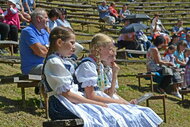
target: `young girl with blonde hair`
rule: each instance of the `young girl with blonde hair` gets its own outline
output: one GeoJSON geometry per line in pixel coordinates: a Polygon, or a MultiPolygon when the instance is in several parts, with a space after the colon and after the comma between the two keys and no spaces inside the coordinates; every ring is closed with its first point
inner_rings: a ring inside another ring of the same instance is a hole
{"type": "MultiPolygon", "coordinates": [[[[153,112],[150,108],[134,105],[135,101],[133,100],[129,102],[125,100],[118,96],[117,95],[117,100],[116,98],[112,98],[104,92],[104,91],[106,87],[110,83],[105,73],[104,68],[102,61],[109,61],[110,57],[112,57],[115,53],[114,48],[114,40],[108,36],[104,34],[99,33],[94,36],[90,44],[90,52],[89,57],[84,58],[80,64],[77,68],[75,72],[76,79],[78,80],[79,84],[79,86],[84,93],[85,96],[89,99],[104,103],[109,104],[109,108],[113,108],[112,109],[120,114],[124,115],[129,116],[128,120],[131,119],[129,120],[133,123],[127,122],[128,126],[144,126],[149,127],[154,126],[158,126],[162,121],[158,115],[153,112]]],[[[117,71],[113,71],[112,76],[112,81],[116,81],[117,76],[118,72],[118,69],[115,70],[117,71]]]]}

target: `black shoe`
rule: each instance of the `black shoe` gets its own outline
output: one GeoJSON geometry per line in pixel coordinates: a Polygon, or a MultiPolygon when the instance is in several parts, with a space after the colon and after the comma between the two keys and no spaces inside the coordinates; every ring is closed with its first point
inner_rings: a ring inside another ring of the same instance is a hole
{"type": "Polygon", "coordinates": [[[36,86],[35,89],[35,94],[39,95],[40,94],[40,90],[39,86],[36,86]]]}
{"type": "Polygon", "coordinates": [[[165,94],[167,93],[163,90],[165,89],[163,89],[159,87],[158,86],[157,91],[161,94],[165,94]]]}

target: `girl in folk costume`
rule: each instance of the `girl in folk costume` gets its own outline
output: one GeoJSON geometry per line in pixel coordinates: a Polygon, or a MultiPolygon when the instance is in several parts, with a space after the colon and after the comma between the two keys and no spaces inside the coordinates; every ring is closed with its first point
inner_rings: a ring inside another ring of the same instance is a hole
{"type": "MultiPolygon", "coordinates": [[[[143,127],[144,126],[149,127],[154,126],[158,126],[162,121],[158,115],[153,112],[150,108],[140,106],[133,104],[136,102],[133,100],[129,102],[125,100],[118,96],[116,100],[116,98],[112,98],[104,92],[105,88],[109,85],[109,81],[105,73],[104,68],[104,67],[101,61],[109,61],[109,58],[113,56],[115,53],[114,48],[114,43],[113,39],[108,36],[104,34],[99,33],[94,36],[90,44],[90,52],[89,57],[84,58],[78,67],[75,72],[76,79],[78,80],[79,84],[79,86],[84,93],[85,96],[89,99],[105,103],[107,103],[109,108],[110,108],[119,114],[126,117],[124,117],[128,126],[139,126],[143,127]]],[[[112,77],[113,77],[117,76],[118,70],[117,71],[113,71],[112,77]]]]}
{"type": "Polygon", "coordinates": [[[46,87],[49,98],[49,104],[48,108],[49,116],[52,120],[67,119],[82,118],[84,121],[84,127],[126,127],[128,126],[127,122],[131,122],[126,120],[127,115],[122,114],[122,115],[116,112],[110,108],[105,103],[92,100],[86,98],[82,96],[82,93],[78,91],[78,85],[74,84],[72,75],[74,72],[74,65],[68,59],[74,52],[75,48],[74,43],[75,45],[75,37],[74,33],[70,30],[65,28],[60,27],[56,27],[51,31],[49,41],[50,41],[50,45],[47,57],[44,64],[43,74],[44,78],[44,83],[46,87]]]}

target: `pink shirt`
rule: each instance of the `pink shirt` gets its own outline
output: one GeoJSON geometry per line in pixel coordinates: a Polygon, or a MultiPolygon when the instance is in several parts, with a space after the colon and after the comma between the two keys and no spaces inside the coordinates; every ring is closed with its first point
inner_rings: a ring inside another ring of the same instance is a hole
{"type": "Polygon", "coordinates": [[[18,29],[20,29],[20,21],[18,13],[18,10],[19,9],[15,8],[14,9],[17,13],[13,13],[9,7],[7,10],[7,15],[6,13],[4,20],[5,18],[4,23],[11,25],[13,25],[17,26],[18,29]]]}
{"type": "MultiPolygon", "coordinates": [[[[3,11],[0,7],[0,15],[4,14],[3,13],[3,11]]],[[[3,22],[3,18],[0,18],[0,22],[3,22]]]]}

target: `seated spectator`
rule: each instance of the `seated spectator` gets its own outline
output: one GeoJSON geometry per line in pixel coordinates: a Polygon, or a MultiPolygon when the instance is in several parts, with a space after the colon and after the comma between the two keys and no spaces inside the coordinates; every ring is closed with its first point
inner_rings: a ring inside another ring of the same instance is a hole
{"type": "Polygon", "coordinates": [[[172,34],[175,34],[179,36],[182,34],[180,33],[184,31],[183,25],[183,21],[179,19],[178,20],[176,26],[175,25],[172,29],[172,34]]]}
{"type": "Polygon", "coordinates": [[[16,3],[16,7],[17,7],[19,11],[19,15],[20,21],[22,21],[24,26],[25,25],[27,24],[24,22],[28,22],[29,23],[31,19],[30,15],[28,13],[24,12],[24,8],[22,4],[22,0],[18,0],[17,5],[16,3]]]}
{"type": "Polygon", "coordinates": [[[184,51],[184,57],[186,64],[189,60],[190,54],[190,49],[188,48],[187,47],[184,51]]]}
{"type": "Polygon", "coordinates": [[[71,29],[72,29],[71,24],[66,20],[67,14],[67,13],[66,9],[62,8],[60,10],[59,20],[58,18],[56,21],[58,25],[58,26],[67,27],[71,29]]]}
{"type": "Polygon", "coordinates": [[[119,15],[121,19],[122,20],[128,16],[129,15],[131,15],[131,13],[128,9],[128,4],[124,4],[122,8],[119,13],[119,15]]]}
{"type": "Polygon", "coordinates": [[[135,32],[135,38],[137,42],[141,45],[142,45],[141,48],[142,51],[147,51],[151,45],[151,43],[148,39],[148,38],[141,29],[140,31],[135,32]]]}
{"type": "Polygon", "coordinates": [[[158,49],[162,48],[163,45],[164,47],[164,41],[165,41],[163,36],[157,36],[155,40],[154,38],[153,44],[149,49],[147,53],[147,70],[148,72],[152,72],[156,73],[156,76],[154,77],[154,81],[158,83],[159,85],[157,89],[159,93],[165,93],[166,88],[171,84],[173,84],[173,90],[172,94],[173,94],[177,97],[181,98],[181,96],[178,90],[178,83],[181,83],[181,77],[177,71],[175,75],[174,72],[175,74],[174,70],[171,69],[174,65],[172,62],[162,60],[158,49]],[[170,66],[171,68],[169,68],[170,66]]]}
{"type": "Polygon", "coordinates": [[[178,36],[174,34],[175,35],[172,35],[171,43],[170,41],[168,44],[168,46],[173,45],[177,46],[177,45],[179,41],[179,37],[178,36]]]}
{"type": "Polygon", "coordinates": [[[187,45],[184,41],[180,41],[177,46],[177,49],[174,53],[175,59],[176,57],[176,63],[175,61],[176,67],[181,68],[183,68],[186,64],[184,56],[184,51],[187,46],[187,45]]]}
{"type": "Polygon", "coordinates": [[[168,47],[165,52],[164,55],[163,60],[169,62],[171,62],[175,68],[175,58],[174,53],[176,50],[176,46],[175,45],[171,45],[169,46],[168,47]]]}
{"type": "Polygon", "coordinates": [[[47,25],[49,29],[47,30],[50,34],[50,31],[54,28],[58,26],[57,21],[55,21],[59,18],[60,12],[58,9],[54,8],[50,10],[48,14],[48,19],[49,17],[47,25]]]}
{"type": "Polygon", "coordinates": [[[98,6],[99,15],[100,19],[101,19],[107,23],[113,25],[115,24],[115,19],[112,15],[111,17],[108,7],[109,8],[106,4],[106,1],[103,0],[102,3],[103,4],[98,6]]]}
{"type": "MultiPolygon", "coordinates": [[[[14,0],[8,0],[7,4],[8,6],[7,10],[5,12],[4,11],[2,15],[3,19],[3,23],[5,23],[9,25],[8,39],[14,41],[18,41],[18,29],[20,29],[20,21],[18,13],[18,9],[16,7],[16,1],[14,0]]],[[[12,48],[14,48],[14,53],[18,53],[18,47],[16,46],[12,48]]]]}
{"type": "MultiPolygon", "coordinates": [[[[125,47],[126,49],[139,50],[145,50],[147,51],[151,44],[151,43],[148,39],[147,37],[141,29],[140,31],[134,32],[125,33],[121,33],[118,39],[118,41],[117,45],[118,49],[124,48],[125,47]]],[[[124,20],[124,26],[123,28],[127,27],[130,23],[130,21],[128,20],[124,20]]]]}
{"type": "Polygon", "coordinates": [[[187,33],[186,38],[187,48],[190,48],[190,33],[187,33]]]}
{"type": "Polygon", "coordinates": [[[160,19],[159,18],[159,14],[155,14],[152,20],[151,27],[150,27],[153,38],[157,38],[155,37],[158,36],[162,35],[165,39],[165,45],[169,45],[168,44],[171,40],[169,35],[167,34],[169,34],[165,28],[164,27],[160,19]]]}
{"type": "MultiPolygon", "coordinates": [[[[53,8],[55,9],[50,10],[48,14],[49,18],[47,25],[48,27],[47,26],[47,31],[50,33],[52,29],[58,26],[62,26],[63,27],[62,25],[67,25],[69,27],[69,26],[72,27],[68,24],[64,24],[66,23],[70,23],[68,21],[64,20],[65,16],[63,15],[60,14],[64,12],[63,11],[64,11],[65,14],[65,11],[63,10],[63,8],[61,12],[59,9],[53,8]],[[61,16],[62,20],[58,19],[60,15],[61,15],[61,16]]],[[[76,49],[73,55],[71,56],[75,59],[79,58],[77,56],[84,48],[83,46],[76,42],[75,45],[76,49]]],[[[68,28],[72,30],[73,30],[72,28],[68,28]]]]}
{"type": "Polygon", "coordinates": [[[102,63],[104,66],[105,73],[107,78],[109,82],[107,86],[105,86],[105,88],[104,92],[108,95],[113,98],[118,98],[117,91],[118,87],[119,88],[118,84],[117,75],[113,76],[112,77],[113,73],[117,72],[116,73],[120,70],[119,66],[115,63],[116,57],[116,50],[114,47],[113,51],[114,51],[113,55],[111,55],[108,59],[108,61],[104,61],[103,59],[102,63]]]}
{"type": "Polygon", "coordinates": [[[111,3],[108,9],[109,9],[110,15],[114,17],[117,22],[120,22],[120,18],[118,13],[116,9],[115,8],[115,2],[111,2],[111,3]]]}
{"type": "Polygon", "coordinates": [[[36,7],[36,5],[35,0],[22,0],[22,4],[24,8],[24,11],[30,14],[32,13],[32,12],[36,7]]]}
{"type": "Polygon", "coordinates": [[[185,83],[184,88],[190,88],[190,59],[189,59],[185,67],[185,75],[184,76],[185,82],[184,85],[185,83]]]}
{"type": "MultiPolygon", "coordinates": [[[[104,66],[103,66],[101,61],[109,61],[109,60],[111,56],[112,58],[115,53],[114,48],[115,48],[113,43],[114,41],[113,39],[104,34],[99,33],[94,36],[90,44],[90,53],[88,57],[84,58],[80,64],[77,68],[75,72],[76,79],[77,79],[80,84],[79,83],[79,88],[84,92],[84,96],[88,98],[89,99],[109,104],[109,107],[115,111],[120,114],[126,114],[123,116],[131,116],[129,117],[123,117],[126,121],[126,125],[123,125],[123,127],[130,126],[140,126],[144,127],[153,126],[158,126],[162,121],[150,108],[134,105],[135,101],[133,100],[129,102],[123,99],[118,96],[118,98],[110,98],[104,91],[106,87],[110,83],[107,78],[105,73],[104,66]],[[115,104],[110,104],[112,103],[117,103],[115,104]],[[128,121],[130,118],[130,122],[128,121]],[[86,60],[86,62],[84,61],[83,60],[86,60]]],[[[115,78],[117,77],[118,71],[118,67],[114,69],[112,75],[114,77],[112,80],[116,81],[115,78]]]]}
{"type": "MultiPolygon", "coordinates": [[[[135,32],[130,32],[132,33],[120,34],[120,35],[118,39],[118,41],[117,45],[118,49],[124,48],[129,49],[135,49],[133,50],[138,49],[140,48],[138,44],[139,43],[135,43],[135,32]]],[[[130,21],[125,19],[124,21],[123,19],[124,24],[123,28],[128,26],[130,23],[130,21]]]]}
{"type": "Polygon", "coordinates": [[[8,24],[4,23],[3,24],[4,18],[5,17],[1,14],[3,14],[3,11],[0,7],[0,40],[6,40],[8,36],[10,28],[8,24]]]}
{"type": "Polygon", "coordinates": [[[42,71],[43,62],[48,50],[49,40],[48,42],[49,34],[45,29],[48,21],[48,17],[46,12],[44,9],[36,8],[31,14],[31,21],[30,25],[22,30],[20,38],[20,42],[19,47],[20,47],[21,65],[21,70],[23,74],[36,74],[40,75],[42,71]]]}

